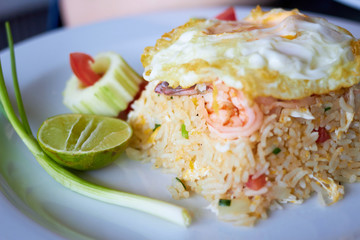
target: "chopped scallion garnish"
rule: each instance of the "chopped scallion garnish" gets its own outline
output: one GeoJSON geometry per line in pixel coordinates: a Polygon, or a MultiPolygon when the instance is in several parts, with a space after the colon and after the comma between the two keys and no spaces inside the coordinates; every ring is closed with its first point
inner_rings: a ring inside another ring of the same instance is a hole
{"type": "Polygon", "coordinates": [[[332,107],[325,107],[324,110],[324,112],[326,112],[332,109],[330,108],[332,107]]]}
{"type": "Polygon", "coordinates": [[[153,127],[153,132],[162,125],[160,124],[155,124],[154,129],[153,127]]]}
{"type": "Polygon", "coordinates": [[[186,191],[186,187],[182,181],[177,177],[176,176],[176,180],[181,183],[181,184],[184,188],[186,191]]]}
{"type": "Polygon", "coordinates": [[[281,149],[278,147],[277,147],[273,149],[272,153],[276,155],[281,152],[281,149]]]}
{"type": "Polygon", "coordinates": [[[181,127],[181,131],[182,137],[186,138],[187,140],[189,138],[188,134],[188,130],[187,132],[185,124],[182,124],[181,127]]]}
{"type": "Polygon", "coordinates": [[[227,206],[227,207],[231,205],[231,200],[227,199],[219,199],[219,201],[218,205],[221,206],[227,206]]]}

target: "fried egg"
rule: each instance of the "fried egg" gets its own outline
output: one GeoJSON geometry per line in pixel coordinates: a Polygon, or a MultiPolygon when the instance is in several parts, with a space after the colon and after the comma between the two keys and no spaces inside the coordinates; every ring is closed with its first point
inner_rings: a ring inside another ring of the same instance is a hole
{"type": "Polygon", "coordinates": [[[301,13],[297,10],[286,11],[282,9],[276,9],[265,11],[258,7],[251,11],[249,16],[240,21],[223,21],[215,19],[191,19],[185,24],[165,34],[156,42],[155,46],[146,48],[141,58],[145,70],[143,75],[146,81],[160,80],[168,82],[171,87],[181,87],[186,88],[197,84],[210,83],[220,80],[229,86],[241,90],[248,99],[253,99],[259,96],[269,96],[284,100],[304,98],[313,94],[324,94],[344,87],[348,87],[360,82],[360,43],[350,32],[329,22],[322,18],[310,17],[301,13]]]}

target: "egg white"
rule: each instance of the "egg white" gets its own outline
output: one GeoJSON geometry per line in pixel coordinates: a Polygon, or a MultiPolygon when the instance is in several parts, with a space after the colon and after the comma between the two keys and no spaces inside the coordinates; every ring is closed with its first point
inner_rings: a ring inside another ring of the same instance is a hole
{"type": "Polygon", "coordinates": [[[179,86],[188,87],[200,83],[205,83],[220,80],[231,86],[242,90],[248,98],[253,98],[259,96],[271,96],[282,99],[293,99],[305,97],[314,94],[321,94],[343,87],[347,87],[359,82],[359,56],[355,55],[354,44],[356,40],[349,32],[328,22],[324,19],[311,17],[301,14],[297,10],[287,11],[280,9],[274,9],[268,12],[264,12],[258,8],[242,21],[237,22],[212,19],[193,19],[184,25],[163,36],[156,46],[147,48],[144,53],[142,59],[145,68],[144,75],[145,80],[151,81],[156,80],[167,81],[173,87],[179,86]]]}

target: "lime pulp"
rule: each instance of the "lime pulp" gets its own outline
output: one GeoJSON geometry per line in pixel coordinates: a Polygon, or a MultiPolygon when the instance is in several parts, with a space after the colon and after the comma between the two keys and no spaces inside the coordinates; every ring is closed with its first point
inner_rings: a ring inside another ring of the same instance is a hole
{"type": "Polygon", "coordinates": [[[132,134],[132,130],[128,123],[119,119],[97,115],[77,114],[62,114],[48,119],[42,124],[38,131],[37,135],[38,141],[42,149],[55,161],[64,166],[79,170],[91,170],[101,168],[113,162],[126,147],[132,134]]]}

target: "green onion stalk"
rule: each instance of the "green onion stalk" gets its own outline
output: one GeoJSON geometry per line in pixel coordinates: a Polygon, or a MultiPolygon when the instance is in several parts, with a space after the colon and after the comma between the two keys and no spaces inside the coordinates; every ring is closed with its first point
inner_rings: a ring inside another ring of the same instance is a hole
{"type": "Polygon", "coordinates": [[[6,21],[5,26],[8,39],[11,60],[12,76],[14,84],[14,88],[20,119],[17,116],[11,104],[6,87],[4,77],[0,60],[0,104],[0,108],[24,143],[45,171],[58,182],[67,188],[82,195],[108,203],[130,208],[154,215],[168,221],[184,226],[188,226],[191,221],[191,217],[189,213],[185,208],[162,201],[139,195],[118,191],[91,183],[84,180],[58,164],[45,154],[38,142],[31,132],[23,104],[19,87],[15,63],[15,57],[12,36],[10,28],[10,24],[6,21]]]}
{"type": "Polygon", "coordinates": [[[1,103],[0,101],[0,113],[5,116],[6,116],[6,114],[4,108],[1,103]]]}

